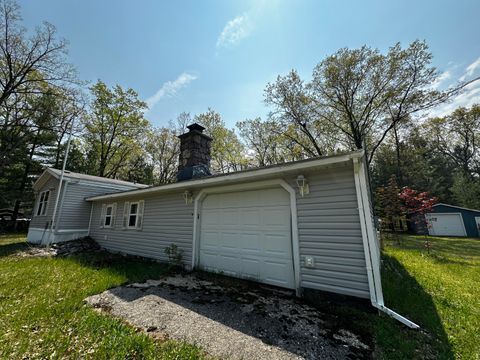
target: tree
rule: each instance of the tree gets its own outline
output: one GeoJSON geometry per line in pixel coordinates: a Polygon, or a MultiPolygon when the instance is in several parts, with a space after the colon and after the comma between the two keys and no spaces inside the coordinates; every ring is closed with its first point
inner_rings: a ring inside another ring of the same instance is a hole
{"type": "MultiPolygon", "coordinates": [[[[15,130],[10,125],[10,130],[6,131],[11,140],[13,135],[16,140],[7,156],[9,161],[5,162],[1,170],[3,184],[6,188],[0,190],[8,195],[4,198],[9,206],[13,203],[13,210],[12,219],[14,224],[22,203],[32,196],[29,178],[32,171],[38,171],[41,164],[42,156],[42,148],[52,143],[54,136],[52,124],[54,122],[51,109],[55,99],[55,95],[45,93],[44,95],[29,97],[27,103],[23,103],[23,110],[10,113],[10,116],[22,118],[28,120],[17,121],[13,121],[15,130]]],[[[1,144],[6,144],[3,140],[1,144]]],[[[2,147],[2,151],[6,150],[2,147]]]]}
{"type": "MultiPolygon", "coordinates": [[[[438,200],[436,197],[432,197],[428,192],[420,192],[408,187],[404,187],[399,195],[400,198],[403,203],[403,208],[405,213],[410,215],[412,221],[416,223],[417,227],[422,227],[426,225],[427,229],[424,229],[424,233],[428,235],[428,230],[431,225],[425,215],[427,212],[431,212],[438,200]]],[[[430,254],[431,244],[429,238],[425,236],[424,246],[430,254]]]]}
{"type": "Polygon", "coordinates": [[[176,123],[170,122],[168,127],[153,128],[148,132],[145,150],[149,157],[153,170],[153,180],[155,185],[170,183],[176,181],[180,148],[180,141],[178,137],[184,130],[189,121],[189,114],[183,113],[179,115],[176,123]]]}
{"type": "Polygon", "coordinates": [[[399,196],[400,190],[397,184],[396,180],[395,175],[391,175],[389,180],[387,186],[377,188],[375,199],[376,201],[376,208],[377,214],[381,217],[382,221],[382,227],[385,228],[385,227],[390,228],[392,225],[394,230],[398,230],[397,223],[400,224],[400,217],[404,215],[401,201],[399,196]]]}
{"type": "Polygon", "coordinates": [[[89,115],[84,120],[85,131],[83,137],[88,155],[90,172],[98,176],[116,178],[119,174],[122,167],[131,159],[138,155],[142,151],[141,142],[149,123],[144,119],[142,111],[147,108],[146,103],[138,99],[138,94],[132,89],[123,90],[118,84],[111,89],[99,79],[96,84],[90,88],[93,98],[90,106],[91,110],[89,115]]]}
{"type": "Polygon", "coordinates": [[[421,124],[420,126],[408,129],[403,135],[403,139],[399,144],[402,156],[400,162],[398,162],[395,140],[392,133],[378,149],[375,156],[375,159],[371,165],[371,179],[373,188],[377,188],[387,183],[391,175],[401,173],[401,177],[395,176],[400,188],[406,186],[422,189],[428,189],[435,196],[448,203],[452,201],[451,187],[453,183],[453,175],[456,170],[455,164],[447,157],[435,149],[435,145],[430,135],[425,130],[421,124]]]}
{"type": "Polygon", "coordinates": [[[54,26],[46,22],[35,30],[31,37],[27,38],[27,30],[20,24],[21,18],[19,5],[13,0],[1,0],[0,5],[0,31],[2,35],[0,41],[0,106],[3,106],[8,99],[15,94],[29,94],[41,92],[42,88],[36,85],[40,82],[44,82],[54,87],[76,81],[74,68],[66,61],[66,40],[56,40],[56,30],[54,26]]]}
{"type": "Polygon", "coordinates": [[[207,112],[195,116],[193,120],[206,128],[206,134],[213,138],[211,149],[211,155],[212,159],[211,164],[211,169],[217,173],[225,173],[242,170],[247,166],[247,160],[245,156],[244,147],[233,130],[227,129],[224,122],[221,118],[220,114],[209,108],[207,112]]]}
{"type": "Polygon", "coordinates": [[[473,178],[464,172],[463,171],[459,171],[454,174],[453,180],[453,184],[451,190],[453,195],[453,199],[456,205],[468,208],[476,209],[480,209],[480,179],[477,177],[473,178]]]}
{"type": "Polygon", "coordinates": [[[310,157],[321,156],[330,151],[336,144],[336,139],[330,125],[318,117],[315,111],[313,99],[307,91],[307,87],[296,71],[293,70],[285,76],[278,76],[275,82],[267,84],[265,91],[264,99],[265,103],[273,108],[269,116],[277,124],[270,129],[277,135],[281,135],[301,148],[306,157],[310,157]]]}
{"type": "Polygon", "coordinates": [[[376,151],[393,130],[398,145],[398,129],[402,124],[409,123],[418,115],[444,102],[460,92],[462,88],[476,79],[464,82],[453,88],[443,91],[435,90],[433,85],[440,75],[431,64],[432,56],[426,43],[417,40],[404,49],[398,43],[383,55],[379,50],[364,46],[358,49],[341,49],[334,54],[327,57],[314,68],[312,82],[305,84],[293,69],[287,76],[277,78],[276,82],[267,85],[265,102],[273,107],[273,115],[278,121],[295,125],[306,138],[306,143],[300,142],[307,156],[318,156],[324,154],[326,148],[367,149],[368,164],[372,162],[376,151]]]}
{"type": "Polygon", "coordinates": [[[440,118],[434,118],[429,120],[425,126],[426,130],[434,141],[436,150],[446,156],[455,163],[462,172],[468,176],[480,176],[480,105],[476,104],[469,109],[463,108],[458,108],[450,115],[440,118]]]}

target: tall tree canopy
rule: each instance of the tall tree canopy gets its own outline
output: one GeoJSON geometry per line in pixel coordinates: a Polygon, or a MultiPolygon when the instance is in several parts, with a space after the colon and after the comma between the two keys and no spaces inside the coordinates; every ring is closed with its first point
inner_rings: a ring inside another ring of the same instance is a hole
{"type": "Polygon", "coordinates": [[[284,124],[292,124],[305,138],[306,142],[300,142],[308,156],[316,156],[324,154],[326,149],[331,149],[339,146],[344,149],[355,149],[368,148],[368,162],[371,163],[378,148],[384,141],[389,133],[403,122],[411,121],[414,116],[448,100],[452,96],[458,93],[466,83],[445,91],[438,91],[433,86],[440,74],[431,64],[432,56],[425,42],[416,41],[403,49],[399,43],[394,46],[384,55],[379,50],[364,46],[358,49],[341,49],[332,55],[328,56],[315,67],[311,82],[306,84],[300,78],[297,72],[293,70],[287,75],[278,77],[276,82],[267,85],[265,96],[266,103],[273,107],[272,118],[284,124]]]}
{"type": "Polygon", "coordinates": [[[117,177],[121,172],[123,165],[141,152],[141,145],[144,141],[145,131],[149,123],[144,117],[142,111],[147,107],[145,102],[138,99],[138,94],[132,89],[125,90],[118,85],[110,88],[100,80],[90,88],[92,97],[90,114],[85,118],[84,123],[85,130],[83,135],[91,173],[103,177],[117,177]]]}

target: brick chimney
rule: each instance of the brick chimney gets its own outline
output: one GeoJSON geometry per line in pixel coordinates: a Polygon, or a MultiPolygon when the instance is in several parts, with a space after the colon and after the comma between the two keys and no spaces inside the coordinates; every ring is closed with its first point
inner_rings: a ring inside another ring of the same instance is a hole
{"type": "Polygon", "coordinates": [[[181,140],[180,148],[179,163],[177,177],[177,181],[189,180],[211,175],[210,168],[210,159],[211,161],[210,151],[212,138],[202,133],[206,129],[199,124],[195,123],[188,126],[189,131],[177,137],[181,140]]]}

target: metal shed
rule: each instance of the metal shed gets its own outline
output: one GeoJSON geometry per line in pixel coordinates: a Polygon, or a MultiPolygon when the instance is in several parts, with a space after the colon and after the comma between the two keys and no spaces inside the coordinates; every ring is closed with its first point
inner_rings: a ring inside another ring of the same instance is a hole
{"type": "MultiPolygon", "coordinates": [[[[433,211],[425,214],[424,222],[426,219],[429,225],[428,228],[428,234],[435,236],[449,236],[472,237],[480,237],[480,210],[470,209],[462,207],[441,203],[440,203],[433,206],[433,211]]],[[[412,226],[412,230],[418,234],[425,234],[427,231],[427,227],[423,224],[414,223],[412,226]]]]}

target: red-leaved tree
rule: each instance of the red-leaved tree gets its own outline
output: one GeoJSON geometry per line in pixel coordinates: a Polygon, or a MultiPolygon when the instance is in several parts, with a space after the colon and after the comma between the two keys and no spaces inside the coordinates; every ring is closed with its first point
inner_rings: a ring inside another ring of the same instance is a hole
{"type": "MultiPolygon", "coordinates": [[[[404,187],[400,193],[399,197],[403,204],[403,209],[406,214],[412,214],[412,219],[419,227],[426,223],[427,231],[431,226],[428,220],[425,216],[426,213],[432,211],[434,205],[438,202],[437,198],[432,196],[427,192],[420,192],[408,187],[404,187]]],[[[424,245],[428,252],[430,252],[431,244],[427,237],[425,237],[425,243],[424,245]]]]}

